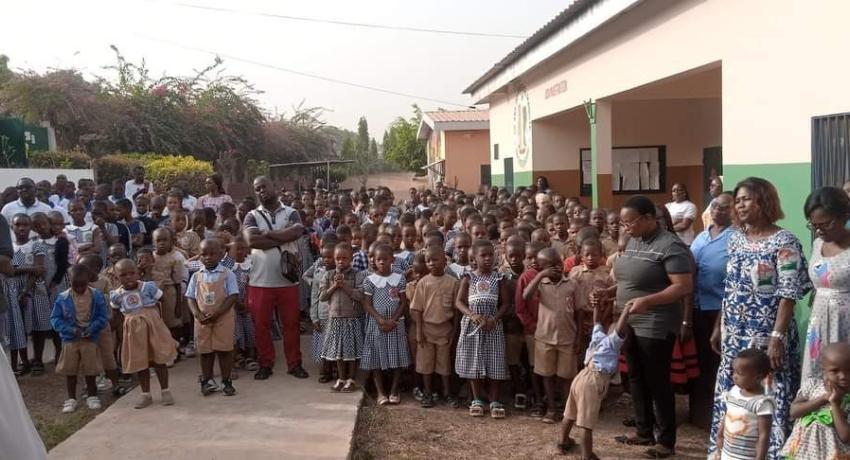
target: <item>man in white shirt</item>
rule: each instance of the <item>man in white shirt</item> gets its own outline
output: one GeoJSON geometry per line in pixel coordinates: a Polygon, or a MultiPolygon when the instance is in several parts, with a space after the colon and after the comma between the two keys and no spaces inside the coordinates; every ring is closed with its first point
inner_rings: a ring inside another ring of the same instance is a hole
{"type": "Polygon", "coordinates": [[[143,166],[135,166],[132,171],[133,178],[127,181],[124,186],[124,195],[133,202],[138,195],[154,193],[154,188],[151,182],[145,179],[145,172],[143,166]]]}
{"type": "Polygon", "coordinates": [[[46,214],[54,210],[51,206],[36,199],[36,189],[34,181],[30,178],[24,177],[17,182],[16,187],[18,193],[19,199],[8,203],[0,210],[0,214],[4,216],[8,222],[12,221],[14,216],[18,214],[23,214],[32,215],[39,212],[46,214]]]}

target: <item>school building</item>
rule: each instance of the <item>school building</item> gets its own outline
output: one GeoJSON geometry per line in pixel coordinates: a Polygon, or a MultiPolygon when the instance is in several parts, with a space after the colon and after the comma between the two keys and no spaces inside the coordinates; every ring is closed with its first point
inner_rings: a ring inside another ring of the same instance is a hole
{"type": "Polygon", "coordinates": [[[630,195],[642,193],[661,203],[670,201],[670,187],[679,181],[687,186],[692,201],[702,210],[710,176],[722,176],[726,190],[744,177],[755,175],[769,179],[779,190],[787,219],[781,223],[805,241],[809,236],[802,215],[802,203],[812,186],[839,185],[850,176],[848,127],[850,62],[840,54],[845,43],[850,43],[850,2],[839,0],[576,0],[467,88],[475,103],[489,104],[489,161],[493,185],[511,188],[532,184],[538,176],[545,176],[554,190],[568,196],[581,196],[588,204],[616,208],[630,195]]]}
{"type": "Polygon", "coordinates": [[[489,115],[487,110],[438,110],[424,112],[418,130],[417,137],[426,142],[427,165],[423,167],[427,172],[430,189],[440,182],[450,187],[469,193],[476,193],[482,184],[490,185],[489,136],[489,115]]]}

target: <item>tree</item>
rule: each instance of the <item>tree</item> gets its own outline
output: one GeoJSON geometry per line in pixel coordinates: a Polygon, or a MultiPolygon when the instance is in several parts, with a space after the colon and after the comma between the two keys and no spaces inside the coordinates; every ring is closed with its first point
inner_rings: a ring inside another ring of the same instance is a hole
{"type": "Polygon", "coordinates": [[[422,115],[418,106],[414,105],[413,109],[414,115],[408,119],[399,117],[392,123],[389,129],[385,132],[383,145],[384,159],[391,162],[408,171],[421,172],[421,168],[426,165],[426,147],[425,142],[417,138],[417,133],[422,115]]]}
{"type": "Polygon", "coordinates": [[[358,122],[358,130],[356,138],[352,139],[353,146],[347,146],[348,138],[343,145],[343,152],[353,147],[352,158],[354,162],[351,167],[352,173],[361,177],[361,184],[364,188],[368,180],[369,173],[377,159],[377,146],[374,140],[370,138],[368,130],[368,125],[365,117],[361,117],[358,122]]]}

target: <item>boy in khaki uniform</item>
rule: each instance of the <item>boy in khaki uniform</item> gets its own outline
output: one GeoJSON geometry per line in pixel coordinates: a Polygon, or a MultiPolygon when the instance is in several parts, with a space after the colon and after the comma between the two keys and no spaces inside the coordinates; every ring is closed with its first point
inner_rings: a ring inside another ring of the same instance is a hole
{"type": "Polygon", "coordinates": [[[446,257],[442,248],[432,246],[427,249],[425,255],[426,265],[431,273],[419,280],[411,301],[410,311],[418,326],[416,330],[417,338],[416,371],[423,376],[424,392],[421,403],[422,408],[433,407],[432,376],[435,372],[441,376],[444,396],[447,403],[452,404],[449,388],[449,378],[452,372],[451,352],[452,340],[455,334],[454,305],[459,281],[446,273],[446,257]]]}
{"type": "MultiPolygon", "coordinates": [[[[579,355],[583,356],[590,338],[593,327],[593,316],[594,310],[590,304],[589,298],[592,291],[598,289],[607,289],[615,284],[607,266],[601,263],[604,259],[601,241],[597,239],[588,239],[583,242],[581,248],[581,264],[573,267],[569,274],[569,278],[575,282],[577,287],[576,304],[576,310],[583,312],[583,321],[578,324],[579,348],[579,355]]],[[[605,329],[611,325],[613,311],[611,302],[605,302],[599,313],[599,319],[605,329]]]]}
{"type": "Polygon", "coordinates": [[[563,378],[563,394],[568,394],[571,380],[577,373],[577,324],[581,322],[582,312],[576,309],[577,284],[563,275],[563,263],[555,248],[545,248],[538,254],[537,261],[540,271],[524,290],[523,295],[528,300],[535,292],[539,293],[539,302],[535,340],[534,372],[543,378],[548,407],[542,421],[550,424],[555,422],[555,384],[558,377],[563,378]]]}

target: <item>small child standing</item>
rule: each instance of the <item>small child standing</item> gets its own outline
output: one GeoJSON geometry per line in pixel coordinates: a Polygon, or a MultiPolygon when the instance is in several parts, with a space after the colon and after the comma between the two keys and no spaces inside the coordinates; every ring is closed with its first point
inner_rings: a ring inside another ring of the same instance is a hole
{"type": "MultiPolygon", "coordinates": [[[[771,373],[771,362],[767,355],[759,349],[752,348],[740,351],[732,363],[734,386],[728,391],[723,393],[722,398],[726,406],[726,412],[718,428],[716,451],[720,453],[720,458],[726,460],[750,459],[763,460],[768,457],[772,420],[775,409],[775,403],[770,396],[766,395],[762,382],[771,373]]],[[[802,455],[798,454],[790,458],[833,458],[830,456],[816,456],[802,455]]],[[[791,413],[794,418],[793,403],[791,413]]]]}
{"type": "Polygon", "coordinates": [[[139,220],[133,217],[133,203],[129,199],[123,198],[116,203],[116,209],[119,218],[118,223],[126,226],[128,230],[128,238],[127,243],[129,243],[128,252],[131,256],[137,250],[143,246],[146,232],[148,231],[143,223],[139,220]]]}
{"type": "MultiPolygon", "coordinates": [[[[13,219],[13,231],[15,239],[13,246],[14,252],[12,262],[14,270],[11,289],[15,295],[21,315],[21,324],[12,323],[10,333],[12,356],[11,362],[18,375],[24,374],[32,370],[34,375],[44,374],[44,365],[42,359],[45,341],[53,331],[50,321],[51,308],[43,281],[47,260],[46,251],[41,241],[29,239],[33,225],[33,218],[24,214],[18,214],[13,219]],[[27,337],[32,334],[34,353],[32,363],[27,359],[27,337]],[[16,368],[19,355],[23,366],[16,368]],[[16,351],[16,344],[20,346],[16,351]]],[[[15,321],[15,314],[9,316],[10,320],[15,321]]],[[[46,216],[40,214],[46,220],[46,216]]]]}
{"type": "Polygon", "coordinates": [[[421,402],[421,408],[431,408],[435,404],[432,383],[432,377],[435,372],[441,376],[444,399],[448,404],[452,404],[449,379],[452,373],[451,364],[451,343],[454,336],[454,305],[459,281],[446,274],[446,256],[442,247],[432,246],[426,250],[425,261],[430,273],[421,278],[418,282],[411,299],[411,314],[417,326],[415,332],[417,350],[415,354],[416,372],[422,375],[424,391],[421,402]]]}
{"type": "Polygon", "coordinates": [[[534,372],[542,377],[548,406],[542,421],[550,424],[555,423],[556,381],[560,378],[563,384],[562,394],[568,395],[571,381],[577,372],[576,352],[579,341],[576,324],[581,324],[582,311],[576,311],[576,284],[564,276],[561,257],[554,248],[545,248],[538,254],[537,263],[541,270],[524,290],[523,295],[527,300],[537,291],[539,295],[538,320],[535,335],[535,345],[534,372]]]}
{"type": "Polygon", "coordinates": [[[626,306],[621,315],[613,332],[606,334],[600,320],[601,306],[597,306],[593,311],[594,325],[590,343],[584,359],[585,366],[578,374],[573,381],[566,404],[558,448],[564,454],[576,445],[569,435],[574,426],[582,428],[583,432],[580,442],[582,459],[599,459],[593,451],[593,441],[592,432],[597,422],[600,409],[611,379],[618,371],[618,357],[627,331],[630,306],[626,306]]]}
{"type": "MultiPolygon", "coordinates": [[[[479,240],[471,247],[476,264],[476,269],[469,272],[461,278],[455,305],[463,315],[460,326],[460,333],[457,346],[455,368],[459,377],[470,380],[473,400],[469,408],[469,416],[480,417],[484,416],[484,383],[488,384],[491,417],[497,419],[505,418],[504,406],[499,400],[499,382],[509,378],[505,357],[505,338],[501,320],[509,309],[508,290],[501,274],[494,270],[494,247],[488,240],[479,240]]],[[[455,249],[462,240],[460,233],[455,239],[455,249]]]]}
{"type": "Polygon", "coordinates": [[[247,286],[252,268],[252,261],[248,256],[249,248],[245,240],[238,235],[230,245],[228,255],[233,261],[232,271],[236,277],[239,290],[239,298],[235,306],[236,315],[235,344],[238,350],[235,363],[237,367],[252,371],[256,371],[259,367],[256,361],[255,339],[253,319],[247,308],[247,286]]]}
{"type": "Polygon", "coordinates": [[[187,275],[187,270],[183,256],[173,248],[174,236],[169,228],[159,228],[153,232],[154,249],[153,253],[154,261],[151,272],[153,280],[162,293],[161,301],[162,320],[170,330],[173,338],[178,340],[183,339],[182,344],[185,348],[188,344],[188,338],[183,337],[183,326],[188,318],[184,313],[185,305],[182,294],[182,284],[187,275]]]}
{"type": "Polygon", "coordinates": [[[515,288],[514,303],[516,315],[523,325],[528,363],[531,370],[530,376],[534,399],[529,415],[533,418],[542,418],[545,413],[545,405],[543,401],[543,387],[541,377],[532,371],[535,366],[534,359],[535,351],[534,347],[539,305],[539,294],[533,293],[527,300],[523,295],[526,288],[539,272],[537,264],[537,255],[544,247],[542,243],[532,242],[525,244],[524,264],[525,270],[518,279],[515,288]]]}
{"type": "MultiPolygon", "coordinates": [[[[362,357],[364,345],[360,303],[364,297],[361,291],[367,275],[365,271],[356,271],[352,266],[352,247],[346,243],[338,243],[334,250],[334,268],[326,271],[320,283],[319,301],[328,302],[328,319],[325,327],[321,355],[324,360],[335,361],[337,366],[338,379],[332,388],[334,391],[351,392],[355,386],[354,376],[355,376],[357,360],[362,357]]],[[[379,385],[379,392],[383,391],[379,385]]]]}
{"type": "Polygon", "coordinates": [[[98,340],[108,321],[106,301],[102,293],[88,286],[92,276],[86,265],[75,265],[70,270],[71,288],[59,294],[54,304],[50,320],[53,327],[62,339],[62,352],[56,366],[56,373],[66,376],[66,386],[68,398],[63,405],[63,413],[75,412],[77,405],[76,395],[77,379],[79,375],[84,376],[88,395],[86,402],[89,409],[98,411],[102,406],[97,394],[96,378],[102,370],[98,354],[98,340]]]}
{"type": "Polygon", "coordinates": [[[514,407],[521,410],[526,409],[528,402],[526,391],[527,385],[523,380],[522,361],[522,353],[525,343],[524,327],[516,313],[515,303],[518,280],[524,270],[524,264],[525,246],[522,239],[517,237],[512,237],[505,242],[504,251],[505,263],[500,270],[508,287],[510,307],[504,318],[503,324],[506,342],[506,361],[511,377],[514,402],[514,407]]]}
{"type": "Polygon", "coordinates": [[[176,359],[176,344],[162,320],[157,308],[163,292],[156,287],[156,283],[139,281],[137,265],[131,259],[123,259],[115,264],[115,269],[121,285],[110,293],[110,303],[113,309],[120,310],[124,317],[121,361],[124,373],[137,373],[142,392],[134,407],[140,409],[150,406],[152,402],[150,390],[150,367],[154,367],[161,389],[161,404],[166,406],[174,404],[174,399],[168,388],[168,369],[166,364],[176,359]]]}
{"type": "Polygon", "coordinates": [[[335,268],[335,262],[334,255],[336,243],[334,240],[327,240],[322,243],[320,257],[304,274],[302,279],[310,285],[310,305],[309,314],[313,328],[312,341],[312,351],[314,360],[322,365],[318,382],[323,384],[332,381],[332,361],[323,359],[321,356],[324,339],[324,333],[327,323],[329,307],[327,301],[320,301],[320,286],[326,272],[335,268]]]}
{"type": "Polygon", "coordinates": [[[205,239],[200,245],[200,257],[203,267],[193,274],[188,284],[185,296],[194,319],[194,334],[197,350],[200,356],[202,374],[199,380],[202,394],[206,396],[218,390],[218,386],[213,377],[213,370],[216,356],[218,357],[223,386],[222,391],[225,396],[233,396],[236,392],[232,384],[231,375],[233,364],[235,317],[233,308],[238,299],[239,291],[235,275],[225,267],[221,266],[220,262],[224,254],[224,247],[219,239],[205,239]]]}
{"type": "Polygon", "coordinates": [[[850,457],[850,397],[847,379],[850,374],[850,345],[842,341],[828,345],[821,350],[821,360],[823,372],[823,379],[810,378],[803,382],[798,394],[791,405],[790,414],[792,419],[797,419],[781,453],[785,458],[808,459],[840,459],[850,457]]]}
{"type": "MultiPolygon", "coordinates": [[[[471,271],[470,262],[470,257],[469,252],[472,242],[470,235],[466,233],[459,233],[454,236],[453,251],[453,262],[449,264],[448,269],[456,278],[460,279],[465,275],[471,271]]],[[[495,253],[494,255],[494,265],[495,263],[495,253]]]]}
{"type": "MultiPolygon", "coordinates": [[[[115,333],[112,324],[114,320],[113,316],[118,316],[118,314],[113,315],[112,309],[107,307],[107,321],[97,340],[98,352],[102,367],[112,386],[113,396],[122,396],[128,391],[125,386],[120,385],[117,361],[115,355],[115,333]]],[[[100,293],[105,298],[114,286],[109,278],[100,272],[103,265],[100,256],[96,254],[85,254],[80,259],[78,263],[87,267],[91,276],[89,286],[100,293]]],[[[106,382],[98,382],[98,389],[108,389],[106,382]]]]}
{"type": "MultiPolygon", "coordinates": [[[[576,310],[583,312],[584,320],[578,324],[578,336],[580,340],[578,347],[579,356],[583,355],[588,343],[595,322],[588,321],[597,314],[589,302],[591,291],[610,288],[615,284],[608,268],[604,264],[603,247],[599,239],[586,239],[580,249],[581,263],[573,268],[569,273],[569,278],[576,283],[577,290],[576,299],[576,310]]],[[[613,304],[606,300],[602,306],[603,311],[598,314],[604,329],[611,325],[613,312],[613,304]]]]}
{"type": "Polygon", "coordinates": [[[380,244],[374,248],[375,272],[369,275],[364,282],[363,287],[364,294],[363,305],[368,315],[364,339],[364,344],[361,368],[372,372],[378,394],[378,405],[397,404],[401,401],[398,388],[401,371],[410,365],[410,358],[403,314],[409,305],[405,294],[406,282],[402,274],[392,272],[393,256],[392,246],[380,244]],[[383,374],[384,370],[392,370],[392,379],[389,397],[385,396],[385,389],[383,385],[383,374]]]}

